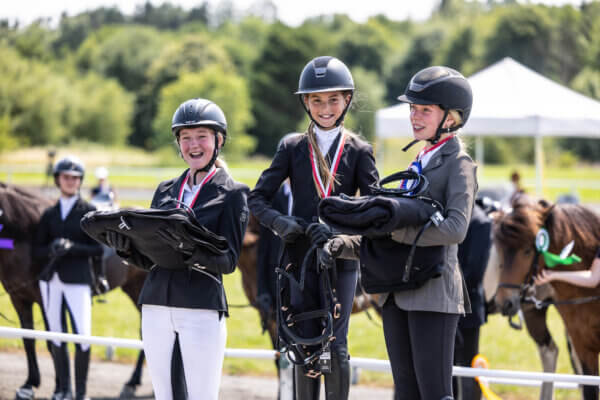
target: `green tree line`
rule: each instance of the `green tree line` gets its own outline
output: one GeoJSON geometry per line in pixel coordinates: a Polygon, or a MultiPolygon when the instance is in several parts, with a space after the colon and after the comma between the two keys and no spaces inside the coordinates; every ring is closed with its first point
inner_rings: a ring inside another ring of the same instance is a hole
{"type": "MultiPolygon", "coordinates": [[[[294,93],[302,67],[313,57],[327,54],[340,58],[352,69],[357,89],[347,126],[370,140],[374,139],[374,111],[395,103],[411,76],[420,69],[435,64],[449,65],[468,76],[508,55],[543,75],[586,95],[600,100],[600,1],[591,1],[578,6],[555,7],[502,1],[441,0],[430,18],[423,22],[391,20],[382,14],[359,24],[343,14],[327,15],[306,19],[299,27],[290,27],[278,20],[276,7],[271,0],[263,0],[244,12],[235,8],[232,2],[224,1],[214,10],[206,2],[187,10],[167,2],[159,6],[141,2],[132,15],[125,15],[117,8],[99,8],[72,16],[63,14],[56,27],[44,18],[25,26],[0,19],[0,152],[22,145],[58,145],[76,141],[88,141],[111,145],[134,145],[151,151],[171,145],[170,118],[177,105],[190,97],[204,97],[216,101],[225,111],[231,129],[225,154],[233,158],[255,153],[272,155],[280,137],[291,131],[303,131],[308,123],[294,93]]],[[[528,139],[493,139],[485,141],[487,162],[507,162],[533,159],[533,145],[528,139]]],[[[557,151],[593,162],[600,152],[600,141],[569,138],[550,141],[557,151]]]]}

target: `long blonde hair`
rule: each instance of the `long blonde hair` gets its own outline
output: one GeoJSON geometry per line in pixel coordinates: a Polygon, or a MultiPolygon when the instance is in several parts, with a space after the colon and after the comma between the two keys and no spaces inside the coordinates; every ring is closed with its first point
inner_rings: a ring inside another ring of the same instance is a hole
{"type": "MultiPolygon", "coordinates": [[[[318,145],[315,130],[315,123],[311,121],[307,130],[304,134],[307,136],[308,141],[313,149],[313,153],[316,159],[316,162],[321,179],[325,188],[326,188],[330,181],[331,183],[332,192],[335,186],[335,184],[340,184],[340,183],[336,176],[333,176],[330,170],[330,166],[327,162],[318,145]]],[[[353,132],[344,128],[343,121],[341,125],[340,133],[348,137],[359,137],[353,132]]],[[[313,175],[313,182],[319,198],[323,197],[318,182],[313,175]]]]}

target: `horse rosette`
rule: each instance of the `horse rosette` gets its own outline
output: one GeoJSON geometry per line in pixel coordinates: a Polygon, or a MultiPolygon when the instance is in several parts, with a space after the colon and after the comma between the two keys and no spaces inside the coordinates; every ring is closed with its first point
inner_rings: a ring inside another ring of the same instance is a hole
{"type": "Polygon", "coordinates": [[[536,251],[543,255],[547,268],[552,268],[561,265],[569,265],[580,262],[581,258],[574,254],[568,256],[574,245],[573,241],[567,244],[560,255],[554,254],[549,252],[550,238],[548,231],[544,228],[540,228],[536,235],[535,242],[536,251]]]}
{"type": "Polygon", "coordinates": [[[179,269],[184,268],[186,259],[196,247],[200,247],[213,254],[218,255],[225,254],[228,250],[228,245],[225,238],[215,234],[199,224],[194,216],[183,208],[175,208],[166,210],[152,209],[128,209],[113,211],[94,211],[87,214],[81,219],[81,227],[88,235],[101,243],[108,245],[106,238],[109,231],[114,231],[129,238],[133,247],[140,253],[149,258],[152,262],[161,267],[173,269],[179,269]]]}

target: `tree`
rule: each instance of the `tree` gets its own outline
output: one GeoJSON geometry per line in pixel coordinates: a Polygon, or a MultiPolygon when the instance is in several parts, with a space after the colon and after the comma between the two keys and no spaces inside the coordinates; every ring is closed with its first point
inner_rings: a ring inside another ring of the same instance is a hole
{"type": "Polygon", "coordinates": [[[122,86],[131,91],[138,91],[146,82],[146,73],[152,62],[160,53],[165,41],[163,37],[153,28],[133,26],[105,28],[93,34],[82,44],[77,53],[77,64],[84,71],[94,71],[104,76],[117,79],[122,86]]]}
{"type": "Polygon", "coordinates": [[[359,67],[382,74],[386,56],[390,49],[384,31],[375,26],[368,24],[361,24],[363,25],[354,26],[343,34],[338,46],[338,52],[340,59],[344,61],[349,67],[359,67]]]}
{"type": "Polygon", "coordinates": [[[65,13],[62,14],[58,30],[58,37],[53,41],[52,46],[56,52],[67,52],[76,50],[83,42],[91,32],[98,29],[104,25],[113,24],[120,24],[125,22],[125,17],[118,8],[114,7],[102,7],[89,11],[84,12],[72,17],[68,17],[65,13]]]}
{"type": "Polygon", "coordinates": [[[250,132],[258,141],[257,152],[264,154],[273,154],[280,138],[297,126],[304,114],[302,107],[293,93],[297,90],[299,76],[306,63],[320,53],[318,43],[308,30],[302,28],[292,29],[280,23],[276,23],[272,27],[261,52],[254,65],[254,71],[251,83],[252,102],[252,112],[255,118],[255,123],[250,132]]]}
{"type": "Polygon", "coordinates": [[[433,61],[439,55],[441,46],[444,38],[444,32],[440,30],[434,30],[419,35],[413,39],[412,45],[405,57],[400,60],[391,70],[386,80],[387,93],[386,100],[391,103],[395,103],[397,97],[403,93],[412,76],[420,70],[429,66],[434,65],[433,61]]]}
{"type": "Polygon", "coordinates": [[[228,133],[226,145],[223,152],[231,158],[238,158],[253,150],[254,140],[245,133],[247,128],[252,122],[249,93],[245,80],[237,75],[227,72],[218,66],[214,65],[198,73],[183,73],[178,80],[163,87],[160,93],[158,112],[153,122],[154,134],[151,145],[154,149],[172,143],[171,124],[173,113],[181,103],[189,99],[201,97],[212,101],[221,107],[226,117],[228,124],[228,133]]]}
{"type": "Polygon", "coordinates": [[[125,91],[115,80],[108,80],[94,74],[89,74],[75,83],[73,89],[69,93],[69,113],[73,115],[69,130],[71,138],[112,145],[119,144],[125,144],[126,139],[130,132],[133,112],[133,96],[125,91]]]}
{"type": "Polygon", "coordinates": [[[145,147],[151,146],[149,140],[153,135],[153,127],[152,122],[157,113],[160,90],[166,85],[177,80],[183,73],[198,73],[210,65],[218,65],[227,72],[233,72],[233,65],[226,52],[207,34],[198,34],[192,35],[188,34],[175,41],[170,42],[164,46],[161,52],[152,63],[147,72],[147,82],[142,89],[137,92],[136,111],[133,124],[134,130],[128,141],[132,144],[145,147]]]}
{"type": "Polygon", "coordinates": [[[379,75],[374,72],[368,71],[362,68],[353,68],[352,73],[356,88],[353,100],[353,104],[346,116],[344,124],[351,130],[363,136],[370,141],[375,140],[375,112],[384,107],[385,88],[379,78],[379,75]]]}

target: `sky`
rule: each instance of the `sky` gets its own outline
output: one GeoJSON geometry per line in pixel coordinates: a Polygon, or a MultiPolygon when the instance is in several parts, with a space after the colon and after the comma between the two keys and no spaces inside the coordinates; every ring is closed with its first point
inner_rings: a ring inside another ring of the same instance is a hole
{"type": "MultiPolygon", "coordinates": [[[[308,17],[324,14],[339,13],[345,13],[358,22],[363,22],[370,16],[383,13],[389,18],[395,20],[402,20],[408,18],[416,20],[423,20],[427,18],[439,0],[312,0],[274,0],[278,10],[278,16],[286,24],[296,26],[308,17]]],[[[134,10],[136,5],[144,3],[144,0],[0,0],[0,19],[19,20],[21,24],[27,24],[41,17],[51,17],[55,24],[62,12],[66,11],[68,15],[72,15],[102,6],[117,6],[126,14],[131,14],[134,10]]],[[[582,0],[537,0],[528,2],[560,5],[569,3],[577,5],[581,4],[582,0]]],[[[203,0],[171,0],[170,2],[181,6],[186,9],[202,4],[203,0]]],[[[232,0],[236,8],[243,10],[247,9],[255,0],[232,0]]],[[[150,0],[152,4],[157,5],[163,4],[164,0],[150,0]]],[[[216,6],[221,0],[208,0],[212,7],[216,6]]]]}

